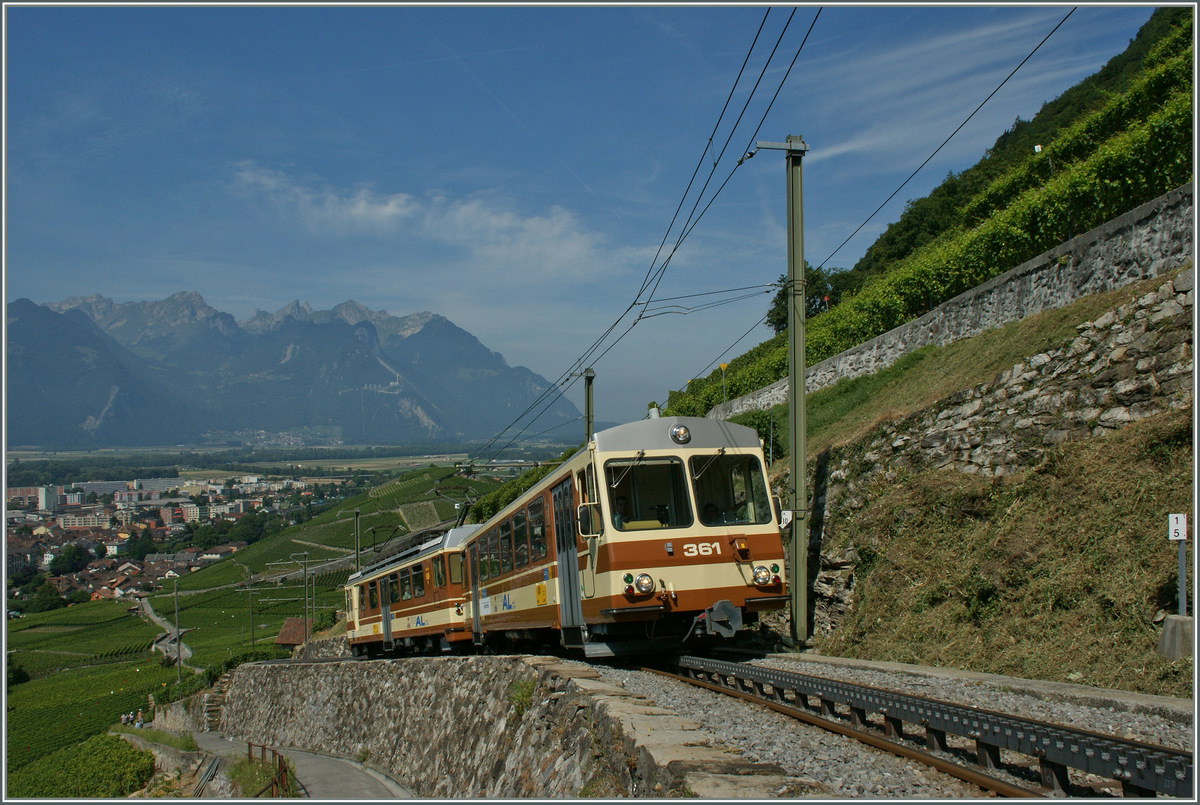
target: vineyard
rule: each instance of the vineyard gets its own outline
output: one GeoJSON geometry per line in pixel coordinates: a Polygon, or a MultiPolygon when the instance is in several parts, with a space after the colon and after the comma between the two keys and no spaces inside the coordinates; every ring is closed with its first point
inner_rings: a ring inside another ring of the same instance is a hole
{"type": "MultiPolygon", "coordinates": [[[[963,205],[963,222],[894,263],[859,292],[806,324],[806,361],[810,366],[918,317],[935,306],[1006,271],[1072,237],[1192,180],[1194,143],[1191,16],[1162,40],[1146,56],[1141,72],[1129,81],[1127,90],[1110,98],[1106,105],[1064,129],[1038,153],[1032,153],[963,205]]],[[[786,331],[727,363],[726,368],[691,382],[686,391],[671,391],[667,407],[672,415],[703,415],[721,400],[747,394],[780,379],[788,374],[786,331]]]]}
{"type": "Polygon", "coordinates": [[[149,694],[156,693],[175,680],[176,672],[148,652],[150,643],[161,631],[126,611],[126,604],[115,602],[91,602],[64,609],[29,615],[8,634],[8,664],[22,666],[32,679],[8,690],[6,714],[7,732],[6,755],[9,773],[53,751],[73,745],[102,732],[119,719],[121,713],[147,708],[149,694]]]}
{"type": "Polygon", "coordinates": [[[453,520],[457,514],[455,504],[480,497],[498,486],[498,482],[481,478],[460,478],[448,467],[425,467],[411,472],[343,502],[336,508],[247,547],[234,556],[179,579],[180,591],[194,591],[243,584],[251,571],[256,577],[281,571],[279,564],[307,552],[310,568],[321,563],[353,556],[356,544],[354,511],[358,511],[358,538],[360,551],[365,555],[374,545],[453,520]]]}
{"type": "Polygon", "coordinates": [[[10,623],[7,642],[9,662],[20,666],[34,679],[68,669],[145,659],[160,630],[135,615],[126,612],[126,605],[114,602],[94,602],[101,605],[89,609],[81,606],[44,613],[26,618],[20,624],[10,623]]]}
{"type": "Polygon", "coordinates": [[[143,788],[152,777],[155,767],[155,759],[152,752],[137,749],[123,739],[107,735],[95,735],[78,745],[58,750],[14,772],[11,767],[7,785],[7,796],[17,798],[59,798],[97,797],[112,798],[125,797],[143,788]]]}

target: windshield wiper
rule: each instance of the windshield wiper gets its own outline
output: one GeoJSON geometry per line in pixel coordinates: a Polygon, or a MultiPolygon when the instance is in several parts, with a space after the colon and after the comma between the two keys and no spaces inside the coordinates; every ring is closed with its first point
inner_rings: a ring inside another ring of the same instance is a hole
{"type": "Polygon", "coordinates": [[[618,478],[611,483],[611,488],[616,489],[636,465],[641,462],[645,455],[645,450],[639,450],[635,458],[618,478]]]}
{"type": "Polygon", "coordinates": [[[721,447],[716,454],[709,459],[699,471],[694,474],[692,479],[697,482],[700,478],[707,470],[716,459],[724,455],[726,450],[724,447],[721,447]]]}

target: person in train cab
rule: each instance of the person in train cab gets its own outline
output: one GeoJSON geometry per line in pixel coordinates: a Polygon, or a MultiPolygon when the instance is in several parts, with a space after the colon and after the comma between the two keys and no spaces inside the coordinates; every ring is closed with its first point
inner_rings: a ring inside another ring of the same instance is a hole
{"type": "Polygon", "coordinates": [[[615,526],[619,529],[623,529],[630,518],[629,502],[627,496],[618,496],[614,502],[614,508],[613,521],[615,526]]]}
{"type": "Polygon", "coordinates": [[[709,502],[704,505],[702,515],[702,521],[706,524],[711,525],[719,523],[720,519],[720,513],[716,504],[709,502]]]}

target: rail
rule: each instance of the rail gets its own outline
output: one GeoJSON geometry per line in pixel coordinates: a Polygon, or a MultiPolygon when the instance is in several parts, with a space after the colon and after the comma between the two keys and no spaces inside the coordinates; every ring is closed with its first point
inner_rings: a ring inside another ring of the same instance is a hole
{"type": "Polygon", "coordinates": [[[1000,750],[1006,748],[1038,759],[1044,786],[1059,793],[1068,785],[1068,767],[1118,781],[1124,796],[1165,796],[1191,798],[1194,790],[1192,753],[986,710],[824,678],[725,661],[682,656],[677,663],[687,676],[697,679],[706,679],[723,687],[748,692],[766,701],[791,702],[813,710],[809,697],[819,700],[816,708],[831,717],[837,705],[847,706],[854,725],[865,724],[867,712],[882,714],[888,737],[902,738],[905,724],[923,725],[929,748],[944,748],[946,734],[974,739],[979,766],[990,770],[1000,766],[1000,750]]]}
{"type": "Polygon", "coordinates": [[[204,770],[199,777],[192,794],[193,799],[202,797],[206,784],[212,780],[216,773],[221,758],[214,756],[209,762],[204,770]]]}

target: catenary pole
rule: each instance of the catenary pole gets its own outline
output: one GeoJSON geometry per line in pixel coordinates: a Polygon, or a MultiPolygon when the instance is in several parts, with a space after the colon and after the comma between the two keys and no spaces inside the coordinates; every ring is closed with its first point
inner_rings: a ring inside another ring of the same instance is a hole
{"type": "Polygon", "coordinates": [[[808,497],[806,473],[805,346],[804,324],[805,316],[805,270],[803,244],[802,158],[809,149],[800,135],[789,135],[784,143],[756,143],[756,149],[784,150],[786,155],[787,189],[787,233],[788,280],[787,284],[789,392],[789,490],[793,514],[790,540],[791,637],[798,646],[808,640],[808,497]]]}

